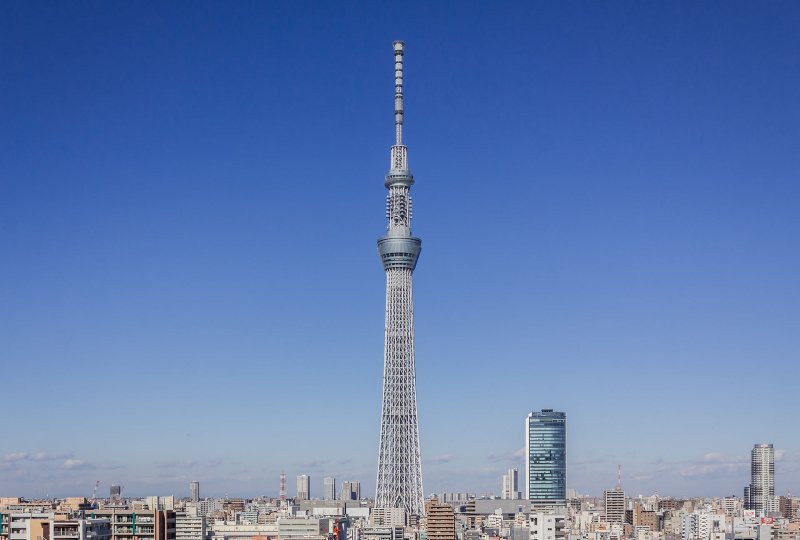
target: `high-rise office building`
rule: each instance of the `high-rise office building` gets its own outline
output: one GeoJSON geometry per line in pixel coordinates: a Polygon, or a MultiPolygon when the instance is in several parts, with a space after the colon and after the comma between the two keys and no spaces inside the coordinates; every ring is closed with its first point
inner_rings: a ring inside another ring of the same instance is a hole
{"type": "Polygon", "coordinates": [[[756,444],[751,453],[751,481],[749,493],[750,501],[750,509],[754,510],[757,516],[765,516],[774,511],[776,505],[774,489],[774,448],[772,444],[756,444]]]}
{"type": "Polygon", "coordinates": [[[191,481],[190,484],[190,490],[189,488],[191,502],[198,502],[200,498],[200,489],[198,481],[191,481]]]}
{"type": "Polygon", "coordinates": [[[117,485],[111,485],[109,490],[110,494],[110,498],[112,502],[121,500],[121,494],[122,490],[121,486],[117,485]]]}
{"type": "Polygon", "coordinates": [[[336,483],[334,477],[324,477],[324,500],[336,500],[336,483]]]}
{"type": "Polygon", "coordinates": [[[625,496],[624,492],[619,482],[614,489],[604,491],[605,522],[614,523],[625,523],[625,510],[626,512],[625,496]]]}
{"type": "Polygon", "coordinates": [[[526,470],[524,495],[531,500],[531,504],[551,502],[557,504],[564,503],[566,499],[566,414],[549,409],[544,409],[540,411],[531,412],[526,419],[526,435],[525,448],[526,470]]]}
{"type": "Polygon", "coordinates": [[[304,474],[297,476],[297,500],[310,500],[310,476],[304,474]]]}
{"type": "Polygon", "coordinates": [[[421,240],[411,235],[411,207],[410,188],[415,181],[408,167],[407,149],[402,140],[403,114],[403,42],[397,41],[393,43],[395,66],[395,145],[391,146],[390,169],[383,183],[388,190],[386,212],[388,220],[387,234],[378,239],[378,252],[386,274],[386,296],[383,391],[375,508],[403,508],[409,514],[421,515],[424,511],[423,491],[416,394],[416,377],[414,347],[414,327],[412,285],[412,274],[416,266],[421,247],[421,240]]]}
{"type": "Polygon", "coordinates": [[[361,499],[360,482],[356,481],[347,481],[342,483],[341,494],[342,494],[341,499],[347,501],[356,501],[361,499]]]}
{"type": "Polygon", "coordinates": [[[518,486],[518,468],[510,468],[504,476],[503,474],[502,483],[502,492],[501,499],[519,499],[518,486]]]}

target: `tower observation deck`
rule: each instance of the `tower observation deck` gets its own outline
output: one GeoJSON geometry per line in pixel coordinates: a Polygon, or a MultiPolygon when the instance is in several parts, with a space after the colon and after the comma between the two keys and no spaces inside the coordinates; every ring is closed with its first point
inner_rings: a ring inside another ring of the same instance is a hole
{"type": "Polygon", "coordinates": [[[408,166],[407,147],[403,144],[402,133],[404,116],[403,97],[403,65],[404,43],[396,40],[393,44],[395,64],[395,142],[390,151],[390,169],[383,182],[388,191],[386,205],[387,233],[378,239],[378,252],[386,274],[386,297],[383,391],[375,507],[380,508],[401,508],[410,514],[423,515],[424,507],[416,395],[412,277],[421,249],[421,240],[411,235],[412,210],[410,192],[414,180],[408,166]]]}

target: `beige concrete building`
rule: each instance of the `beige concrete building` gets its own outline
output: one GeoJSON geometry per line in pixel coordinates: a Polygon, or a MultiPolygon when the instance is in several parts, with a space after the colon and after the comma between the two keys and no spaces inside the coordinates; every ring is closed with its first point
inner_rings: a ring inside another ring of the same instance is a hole
{"type": "Polygon", "coordinates": [[[640,502],[635,502],[633,506],[632,510],[626,510],[626,522],[634,527],[647,527],[649,531],[653,531],[654,532],[659,530],[658,523],[659,525],[658,514],[654,511],[648,511],[644,509],[640,502]]]}
{"type": "Polygon", "coordinates": [[[625,519],[625,495],[620,485],[617,485],[614,489],[604,491],[604,521],[611,523],[624,523],[625,519]]]}
{"type": "Polygon", "coordinates": [[[22,511],[0,510],[0,540],[45,540],[49,538],[49,534],[50,522],[55,518],[66,518],[66,515],[58,515],[54,512],[22,511]]]}
{"type": "Polygon", "coordinates": [[[0,510],[0,540],[111,540],[111,527],[108,519],[83,519],[71,518],[65,514],[54,512],[46,512],[12,511],[0,510]]]}
{"type": "Polygon", "coordinates": [[[372,510],[370,517],[370,523],[372,527],[403,527],[407,525],[407,516],[405,510],[402,508],[379,508],[377,507],[372,510]]]}
{"type": "Polygon", "coordinates": [[[456,535],[455,530],[455,517],[453,507],[445,503],[439,503],[437,499],[432,499],[426,502],[425,509],[425,518],[428,540],[455,540],[456,535]]]}

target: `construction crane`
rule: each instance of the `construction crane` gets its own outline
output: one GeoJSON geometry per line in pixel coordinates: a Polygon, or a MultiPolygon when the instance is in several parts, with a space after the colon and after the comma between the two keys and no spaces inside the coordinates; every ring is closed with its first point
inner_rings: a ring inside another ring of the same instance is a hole
{"type": "Polygon", "coordinates": [[[99,480],[96,480],[93,491],[91,500],[93,504],[96,504],[97,496],[97,492],[100,482],[99,480]]]}

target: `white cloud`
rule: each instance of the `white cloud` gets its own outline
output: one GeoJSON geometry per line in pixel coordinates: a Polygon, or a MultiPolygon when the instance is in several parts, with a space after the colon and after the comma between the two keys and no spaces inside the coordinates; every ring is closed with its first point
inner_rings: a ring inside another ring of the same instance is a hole
{"type": "Polygon", "coordinates": [[[31,460],[40,462],[45,461],[54,461],[63,459],[67,459],[73,457],[71,452],[55,454],[40,451],[33,454],[30,457],[31,460]]]}
{"type": "Polygon", "coordinates": [[[63,470],[64,469],[70,470],[91,468],[91,466],[83,460],[69,458],[71,459],[66,459],[62,465],[63,470]]]}
{"type": "Polygon", "coordinates": [[[491,462],[517,461],[523,458],[525,454],[525,449],[524,447],[515,451],[506,453],[496,454],[491,454],[487,456],[487,460],[491,462]]]}
{"type": "Polygon", "coordinates": [[[427,463],[446,463],[450,462],[454,460],[454,456],[451,454],[446,454],[438,456],[434,456],[423,460],[427,463]]]}
{"type": "Polygon", "coordinates": [[[710,452],[703,455],[700,459],[687,461],[682,464],[680,471],[681,476],[685,478],[708,478],[738,473],[746,469],[749,463],[747,457],[733,457],[717,452],[710,452]]]}

